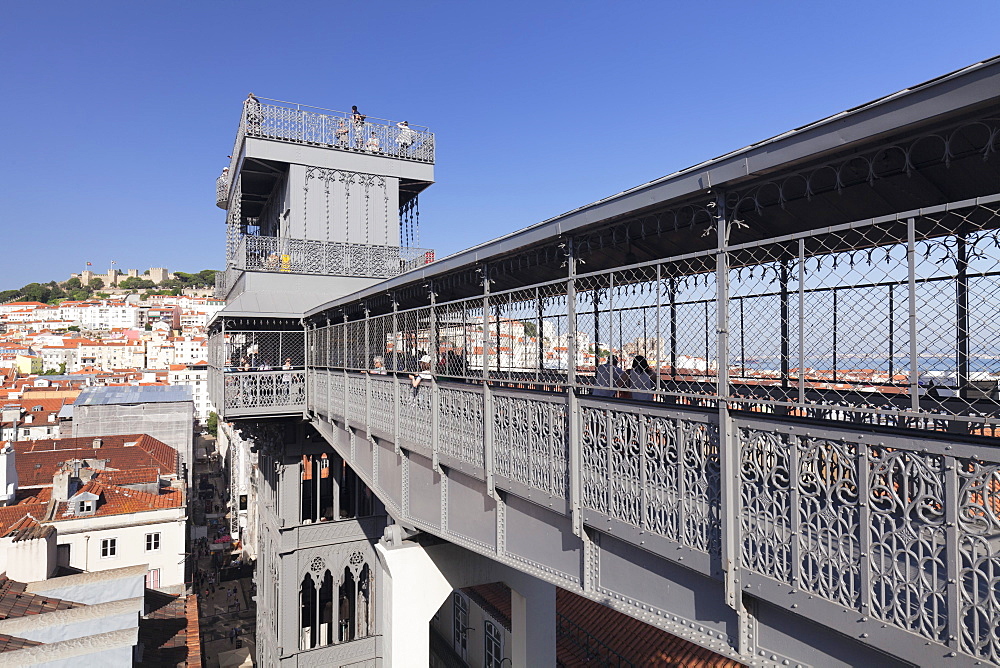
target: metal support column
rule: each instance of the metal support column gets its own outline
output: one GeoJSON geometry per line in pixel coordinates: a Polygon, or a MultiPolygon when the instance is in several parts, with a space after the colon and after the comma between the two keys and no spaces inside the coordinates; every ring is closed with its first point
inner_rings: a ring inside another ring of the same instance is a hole
{"type": "Polygon", "coordinates": [[[482,345],[481,349],[482,363],[483,419],[484,467],[488,494],[496,500],[494,472],[493,438],[494,432],[493,426],[495,418],[494,413],[495,409],[492,392],[489,383],[489,347],[490,325],[490,308],[489,301],[490,287],[489,268],[487,264],[482,267],[483,291],[483,302],[482,345]]]}
{"type": "Polygon", "coordinates": [[[436,379],[436,373],[439,359],[440,347],[436,317],[436,297],[433,282],[428,285],[429,291],[428,353],[431,359],[430,368],[433,379],[431,383],[431,435],[432,467],[434,471],[440,472],[439,455],[439,424],[440,402],[440,389],[436,379]]]}
{"type": "Polygon", "coordinates": [[[915,221],[912,217],[907,220],[907,244],[909,333],[910,347],[909,364],[911,411],[918,412],[920,407],[919,388],[918,347],[916,290],[915,221]]]}
{"type": "Polygon", "coordinates": [[[717,384],[721,480],[723,568],[726,604],[736,611],[739,620],[738,649],[745,656],[752,652],[752,622],[742,600],[740,569],[739,531],[740,513],[739,500],[740,478],[739,446],[729,412],[728,398],[730,394],[729,382],[728,327],[729,276],[728,257],[729,227],[724,194],[716,197],[717,264],[717,384]]]}

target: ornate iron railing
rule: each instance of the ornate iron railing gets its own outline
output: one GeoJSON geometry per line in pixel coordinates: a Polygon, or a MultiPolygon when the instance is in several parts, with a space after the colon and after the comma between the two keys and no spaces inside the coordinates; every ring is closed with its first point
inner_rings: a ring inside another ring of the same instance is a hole
{"type": "Polygon", "coordinates": [[[275,411],[284,412],[301,412],[305,405],[305,372],[301,369],[287,370],[236,372],[226,372],[223,377],[223,409],[226,416],[238,415],[242,411],[270,414],[275,411]]]}
{"type": "Polygon", "coordinates": [[[565,499],[585,524],[629,540],[708,577],[720,578],[727,525],[732,530],[735,564],[730,571],[756,590],[786,585],[789,595],[817,598],[912,633],[943,647],[991,662],[1000,661],[1000,640],[993,631],[1000,606],[989,593],[1000,570],[1000,451],[990,445],[952,442],[942,435],[899,435],[886,428],[872,427],[866,432],[831,425],[822,429],[787,418],[733,414],[723,431],[718,410],[679,408],[561,394],[523,393],[490,385],[427,381],[414,391],[406,376],[362,374],[312,367],[308,411],[369,434],[525,498],[565,499]]]}
{"type": "Polygon", "coordinates": [[[236,248],[235,266],[245,270],[286,273],[388,278],[434,261],[434,251],[425,249],[338,242],[331,242],[250,235],[244,235],[236,248]]]}
{"type": "Polygon", "coordinates": [[[601,271],[577,274],[573,251],[567,251],[567,278],[494,293],[485,279],[481,295],[448,302],[428,290],[426,305],[388,312],[349,302],[308,318],[310,411],[472,476],[523,498],[564,499],[574,526],[590,525],[726,583],[726,592],[748,591],[783,606],[832,605],[861,621],[919,636],[940,652],[1000,663],[1000,640],[993,631],[1000,607],[991,594],[1000,571],[1000,450],[994,446],[1000,421],[997,314],[1000,289],[1000,194],[739,245],[726,241],[731,221],[717,220],[718,248],[601,271]],[[422,368],[436,377],[413,390],[407,376],[422,368]],[[650,371],[638,360],[626,370],[614,358],[646,358],[650,371]]]}
{"type": "Polygon", "coordinates": [[[227,169],[216,179],[216,203],[219,208],[228,209],[229,178],[228,175],[229,173],[227,169]]]}
{"type": "Polygon", "coordinates": [[[395,121],[368,116],[356,122],[349,113],[264,98],[264,104],[246,104],[244,115],[244,131],[247,136],[317,145],[344,150],[353,150],[417,161],[434,163],[434,135],[425,126],[411,125],[402,127],[395,121]]]}
{"type": "Polygon", "coordinates": [[[217,179],[217,204],[224,201],[228,202],[230,187],[237,168],[244,140],[247,136],[319,146],[339,150],[360,152],[426,163],[435,163],[435,136],[425,126],[411,125],[401,128],[400,123],[366,115],[363,121],[355,122],[350,113],[262,98],[267,104],[246,102],[243,108],[231,156],[227,178],[223,180],[224,190],[217,179]]]}

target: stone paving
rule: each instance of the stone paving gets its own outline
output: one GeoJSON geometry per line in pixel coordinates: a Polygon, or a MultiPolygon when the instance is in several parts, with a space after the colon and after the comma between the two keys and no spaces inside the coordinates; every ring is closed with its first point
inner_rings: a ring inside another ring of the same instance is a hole
{"type": "MultiPolygon", "coordinates": [[[[206,577],[215,572],[216,580],[214,586],[207,580],[197,588],[204,662],[207,668],[246,665],[251,665],[255,635],[256,610],[252,597],[252,578],[245,578],[218,583],[219,569],[213,569],[213,556],[205,553],[205,545],[192,540],[193,565],[206,577]],[[250,658],[241,665],[240,656],[248,654],[250,658]],[[246,649],[250,652],[234,652],[238,649],[246,649]]],[[[209,544],[214,540],[215,534],[228,535],[227,504],[228,483],[215,453],[215,438],[196,437],[196,449],[200,444],[211,454],[208,462],[195,463],[192,490],[192,525],[207,527],[209,544]],[[210,504],[219,507],[219,512],[205,513],[205,500],[201,499],[199,485],[203,474],[208,474],[207,480],[216,486],[210,504]],[[217,526],[212,526],[212,519],[217,519],[217,526]]],[[[213,552],[218,555],[219,566],[227,565],[229,550],[213,552]]]]}

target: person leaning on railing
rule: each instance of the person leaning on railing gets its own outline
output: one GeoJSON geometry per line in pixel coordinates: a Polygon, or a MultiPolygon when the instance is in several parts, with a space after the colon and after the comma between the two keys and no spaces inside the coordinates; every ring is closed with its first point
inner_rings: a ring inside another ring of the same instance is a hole
{"type": "Polygon", "coordinates": [[[251,134],[260,134],[262,115],[262,106],[258,100],[251,91],[244,103],[247,122],[247,132],[251,134]]]}

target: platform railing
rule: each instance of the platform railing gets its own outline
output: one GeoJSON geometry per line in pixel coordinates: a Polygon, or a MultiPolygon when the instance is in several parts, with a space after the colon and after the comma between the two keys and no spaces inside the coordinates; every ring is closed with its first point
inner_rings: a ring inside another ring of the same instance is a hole
{"type": "Polygon", "coordinates": [[[727,527],[735,527],[735,563],[729,570],[756,595],[815,612],[818,599],[833,626],[845,613],[918,636],[936,647],[995,663],[1000,656],[1000,641],[993,631],[1000,606],[989,593],[1000,565],[1000,450],[988,444],[951,441],[944,435],[900,435],[887,428],[858,429],[801,424],[789,417],[730,414],[731,426],[723,431],[719,410],[552,393],[506,389],[490,383],[473,384],[431,380],[414,389],[406,374],[364,374],[333,368],[309,368],[309,413],[411,452],[525,498],[545,498],[550,511],[561,500],[574,520],[624,539],[708,577],[721,579],[727,527]]]}
{"type": "Polygon", "coordinates": [[[246,271],[382,278],[390,278],[409,270],[435,261],[434,251],[428,249],[381,245],[244,235],[236,247],[234,260],[235,266],[246,271]]]}
{"type": "Polygon", "coordinates": [[[429,353],[433,372],[457,378],[532,381],[540,387],[567,387],[592,395],[704,406],[726,405],[738,410],[922,430],[942,430],[992,437],[1000,428],[1000,351],[994,295],[1000,292],[1000,194],[763,241],[735,245],[622,267],[572,275],[562,279],[450,301],[428,297],[426,306],[367,314],[357,303],[334,307],[311,323],[320,344],[315,351],[317,361],[356,370],[368,369],[379,356],[387,368],[416,369],[417,358],[429,353]]]}
{"type": "Polygon", "coordinates": [[[217,180],[217,204],[228,201],[230,188],[242,152],[244,138],[250,137],[312,145],[338,150],[355,152],[433,164],[435,159],[435,138],[428,128],[418,125],[401,126],[401,122],[369,116],[357,119],[350,113],[259,97],[257,102],[245,102],[238,127],[228,171],[228,178],[217,180]]]}

